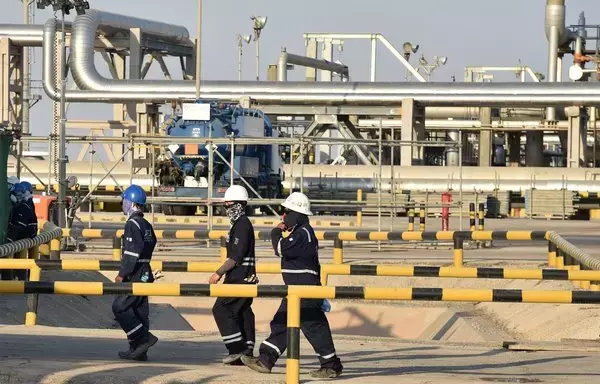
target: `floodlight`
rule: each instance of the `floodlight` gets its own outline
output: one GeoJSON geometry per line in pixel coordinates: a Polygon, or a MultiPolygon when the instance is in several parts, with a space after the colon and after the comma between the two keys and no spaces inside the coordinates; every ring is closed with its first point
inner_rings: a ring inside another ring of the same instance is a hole
{"type": "Polygon", "coordinates": [[[242,35],[238,34],[238,41],[241,45],[242,42],[247,42],[245,43],[249,44],[252,38],[252,35],[242,35]]]}
{"type": "Polygon", "coordinates": [[[416,53],[418,51],[419,47],[418,43],[414,48],[413,45],[409,42],[405,42],[403,45],[403,47],[404,53],[410,55],[411,51],[412,53],[416,53]]]}
{"type": "Polygon", "coordinates": [[[447,62],[447,57],[443,56],[441,57],[437,57],[437,61],[442,65],[445,65],[447,62]]]}
{"type": "Polygon", "coordinates": [[[419,61],[420,65],[424,66],[428,64],[428,62],[426,58],[422,55],[419,59],[419,61]]]}
{"type": "Polygon", "coordinates": [[[267,22],[267,16],[252,16],[251,19],[252,20],[254,21],[254,29],[257,30],[263,30],[267,22]]]}

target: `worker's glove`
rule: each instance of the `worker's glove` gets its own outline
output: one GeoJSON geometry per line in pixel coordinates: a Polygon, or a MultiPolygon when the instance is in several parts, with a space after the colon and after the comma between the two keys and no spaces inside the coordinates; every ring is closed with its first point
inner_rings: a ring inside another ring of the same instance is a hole
{"type": "Polygon", "coordinates": [[[155,281],[157,281],[162,278],[164,277],[164,276],[161,270],[154,270],[153,273],[155,281]]]}

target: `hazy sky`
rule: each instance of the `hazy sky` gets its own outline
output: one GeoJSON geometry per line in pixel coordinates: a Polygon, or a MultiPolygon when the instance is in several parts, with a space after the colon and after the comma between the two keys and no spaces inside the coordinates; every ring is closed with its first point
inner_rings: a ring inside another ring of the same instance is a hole
{"type": "MultiPolygon", "coordinates": [[[[415,62],[422,52],[428,59],[435,55],[448,55],[448,64],[435,72],[434,81],[449,81],[452,75],[462,82],[466,65],[517,65],[519,61],[545,74],[547,70],[547,44],[544,32],[544,0],[420,0],[416,1],[400,0],[204,0],[203,14],[202,75],[205,79],[237,79],[237,33],[251,33],[251,14],[269,16],[267,25],[261,37],[261,79],[265,78],[267,64],[275,64],[281,48],[285,46],[290,53],[305,54],[303,32],[326,32],[383,33],[399,50],[405,40],[421,45],[419,52],[410,61],[415,62]]],[[[196,34],[196,0],[88,0],[93,8],[187,26],[192,36],[196,34]]],[[[366,41],[347,41],[343,52],[334,56],[349,66],[352,80],[369,80],[370,43],[366,41]]],[[[567,0],[567,24],[576,24],[579,13],[584,9],[589,24],[600,24],[600,0],[567,0]]],[[[386,49],[379,44],[378,55],[378,81],[404,81],[404,70],[386,49]]],[[[52,114],[49,99],[43,94],[43,100],[32,109],[32,132],[36,135],[46,135],[50,132],[52,114]]],[[[73,104],[69,111],[69,118],[112,119],[111,107],[106,105],[73,104]]],[[[0,23],[22,23],[21,0],[2,0],[0,23]]],[[[244,50],[244,78],[250,81],[255,75],[254,42],[244,50]]],[[[41,80],[41,49],[35,49],[32,80],[41,80]]],[[[41,24],[54,15],[50,10],[35,10],[36,23],[41,24]]],[[[162,78],[158,65],[154,64],[147,78],[162,78]]],[[[290,80],[301,80],[305,72],[298,69],[288,75],[290,80]]],[[[176,66],[170,66],[173,74],[181,73],[176,66]]],[[[101,73],[108,75],[102,64],[101,73]]]]}

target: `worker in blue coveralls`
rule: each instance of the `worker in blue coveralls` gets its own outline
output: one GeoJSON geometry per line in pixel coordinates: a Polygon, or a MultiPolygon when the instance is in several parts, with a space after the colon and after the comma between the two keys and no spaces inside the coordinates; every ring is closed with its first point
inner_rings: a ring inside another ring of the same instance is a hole
{"type": "Polygon", "coordinates": [[[22,181],[21,184],[25,187],[26,191],[26,200],[27,204],[31,207],[35,214],[35,205],[33,199],[33,185],[27,181],[22,181]]]}
{"type": "MultiPolygon", "coordinates": [[[[277,256],[281,258],[281,271],[285,285],[305,285],[320,286],[320,265],[318,255],[318,242],[313,229],[310,225],[308,216],[312,215],[310,208],[310,203],[306,195],[298,192],[293,192],[282,205],[285,209],[283,220],[271,233],[272,245],[277,256]],[[285,239],[282,235],[283,231],[287,231],[289,235],[285,239]]],[[[324,312],[330,311],[329,301],[321,299],[301,299],[300,324],[303,333],[317,354],[320,362],[321,368],[310,373],[312,377],[322,379],[335,378],[342,374],[343,367],[336,353],[329,324],[324,312]]],[[[271,333],[267,339],[261,343],[259,350],[259,357],[242,356],[241,360],[246,366],[260,373],[270,373],[278,358],[283,354],[287,347],[287,301],[285,297],[270,324],[271,333]]]]}
{"type": "MultiPolygon", "coordinates": [[[[115,282],[152,283],[154,279],[150,264],[153,252],[157,242],[154,230],[151,224],[144,219],[143,208],[146,201],[146,194],[139,185],[131,185],[122,193],[122,210],[128,217],[123,234],[123,248],[121,260],[121,266],[115,282]]],[[[116,319],[126,334],[130,347],[128,351],[119,352],[119,357],[123,359],[142,361],[147,361],[147,352],[159,339],[149,332],[149,305],[147,296],[122,295],[115,298],[112,309],[116,319]]]]}
{"type": "MultiPolygon", "coordinates": [[[[35,214],[35,210],[28,202],[28,192],[26,186],[21,183],[15,183],[9,193],[9,197],[11,201],[12,209],[9,215],[9,219],[6,234],[6,242],[13,242],[24,239],[29,239],[34,238],[37,234],[37,218],[35,214]]],[[[27,270],[22,270],[6,274],[7,278],[11,280],[13,274],[19,280],[23,281],[27,279],[27,270]]]]}
{"type": "MultiPolygon", "coordinates": [[[[231,225],[231,229],[227,238],[227,257],[224,263],[209,279],[209,284],[217,284],[224,275],[224,284],[257,284],[254,228],[245,212],[248,199],[248,192],[242,185],[232,185],[226,191],[224,196],[225,206],[231,225]]],[[[222,360],[223,364],[232,365],[241,365],[240,358],[244,355],[253,356],[253,352],[255,340],[255,316],[251,307],[253,298],[233,298],[219,297],[215,302],[212,312],[228,353],[222,360]]]]}

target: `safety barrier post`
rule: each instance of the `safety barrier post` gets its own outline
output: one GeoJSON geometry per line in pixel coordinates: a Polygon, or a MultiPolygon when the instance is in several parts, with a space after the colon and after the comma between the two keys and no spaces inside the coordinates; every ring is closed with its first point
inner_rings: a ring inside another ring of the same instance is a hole
{"type": "Polygon", "coordinates": [[[480,203],[478,208],[478,223],[479,227],[478,230],[480,231],[484,231],[484,223],[485,205],[484,203],[480,203]]]}
{"type": "MultiPolygon", "coordinates": [[[[32,326],[36,325],[37,318],[38,302],[39,297],[37,293],[27,295],[27,312],[25,318],[25,326],[32,326]]],[[[40,281],[41,275],[41,268],[36,266],[30,270],[30,274],[29,281],[36,282],[40,281]]]]}
{"type": "Polygon", "coordinates": [[[221,262],[225,262],[225,261],[227,258],[227,244],[226,237],[221,237],[220,240],[220,246],[219,253],[221,262]]]}
{"type": "Polygon", "coordinates": [[[408,229],[407,229],[409,232],[413,232],[414,230],[415,209],[414,203],[415,202],[409,202],[408,205],[409,210],[408,213],[408,229]]]}
{"type": "Polygon", "coordinates": [[[563,251],[559,248],[557,248],[556,253],[556,268],[560,269],[564,269],[565,263],[564,265],[564,260],[563,251]]]}
{"type": "Polygon", "coordinates": [[[117,235],[113,236],[112,253],[113,257],[111,258],[115,261],[120,261],[121,259],[122,238],[121,236],[115,236],[117,235]]]}
{"type": "MultiPolygon", "coordinates": [[[[591,281],[587,281],[583,280],[584,281],[580,281],[580,285],[582,289],[589,290],[591,287],[591,281]]],[[[582,270],[588,270],[588,268],[582,265],[580,268],[582,270]]]]}
{"type": "Polygon", "coordinates": [[[334,264],[343,264],[343,241],[339,239],[335,238],[337,239],[334,239],[333,258],[334,264]]]}
{"type": "Polygon", "coordinates": [[[470,231],[472,231],[472,232],[476,230],[475,211],[475,203],[470,203],[469,206],[469,211],[470,227],[470,231]]]}
{"type": "Polygon", "coordinates": [[[421,203],[419,211],[419,215],[420,221],[419,219],[420,225],[420,231],[423,232],[426,230],[426,217],[425,204],[423,203],[421,203]]]}
{"type": "Polygon", "coordinates": [[[552,268],[556,267],[557,257],[557,250],[556,246],[553,242],[549,240],[548,243],[548,266],[552,268]]]}
{"type": "Polygon", "coordinates": [[[457,267],[463,267],[464,247],[464,238],[460,236],[455,236],[453,240],[453,254],[454,266],[457,267]]]}
{"type": "Polygon", "coordinates": [[[299,335],[300,337],[300,309],[301,299],[295,295],[289,295],[287,298],[287,349],[286,372],[286,384],[299,384],[299,370],[300,348],[299,335]]]}
{"type": "MultiPolygon", "coordinates": [[[[356,213],[357,226],[360,227],[362,226],[362,214],[363,216],[362,208],[363,207],[359,206],[357,208],[357,215],[356,213]]],[[[361,203],[363,199],[363,193],[362,189],[358,189],[357,192],[357,202],[361,203]]]]}
{"type": "Polygon", "coordinates": [[[52,239],[50,243],[50,260],[60,260],[60,251],[61,243],[59,239],[52,239]]]}
{"type": "Polygon", "coordinates": [[[322,269],[321,270],[321,285],[323,286],[327,286],[328,282],[328,275],[330,274],[322,269]]]}
{"type": "MultiPolygon", "coordinates": [[[[14,276],[16,276],[19,281],[25,281],[27,278],[27,270],[14,270],[14,276]]],[[[28,249],[23,249],[15,254],[16,258],[19,259],[27,259],[29,255],[29,253],[28,249]]]]}

